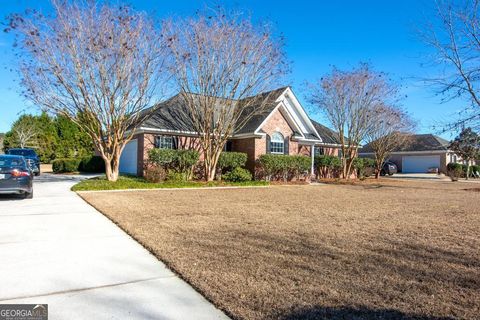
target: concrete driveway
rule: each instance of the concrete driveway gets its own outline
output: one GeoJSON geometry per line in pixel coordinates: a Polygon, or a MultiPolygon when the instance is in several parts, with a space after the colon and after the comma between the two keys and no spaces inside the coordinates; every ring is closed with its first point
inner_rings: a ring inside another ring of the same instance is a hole
{"type": "Polygon", "coordinates": [[[444,175],[440,175],[433,173],[397,173],[392,176],[384,176],[387,178],[401,179],[416,180],[424,180],[443,181],[450,181],[450,178],[444,175]]]}
{"type": "Polygon", "coordinates": [[[146,250],[101,214],[70,190],[71,186],[82,178],[73,176],[58,176],[45,174],[34,180],[34,200],[21,200],[6,196],[0,196],[0,304],[15,303],[48,304],[50,319],[226,319],[225,315],[174,274],[146,250]]]}

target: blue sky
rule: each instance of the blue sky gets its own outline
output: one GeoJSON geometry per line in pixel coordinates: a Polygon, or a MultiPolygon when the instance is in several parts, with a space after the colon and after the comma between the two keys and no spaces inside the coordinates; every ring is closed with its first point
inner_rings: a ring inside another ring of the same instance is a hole
{"type": "MultiPolygon", "coordinates": [[[[421,67],[429,50],[416,38],[415,29],[421,27],[423,19],[431,17],[433,1],[419,0],[387,1],[383,0],[317,1],[256,1],[252,0],[211,2],[186,0],[164,1],[133,1],[129,1],[136,8],[154,14],[160,18],[170,15],[190,15],[207,4],[220,3],[227,7],[244,10],[252,15],[254,19],[265,19],[273,21],[276,31],[284,34],[287,41],[286,51],[292,63],[292,73],[286,78],[286,84],[292,85],[295,93],[303,102],[305,97],[304,82],[313,81],[330,71],[332,65],[342,68],[352,68],[362,61],[370,62],[375,69],[389,73],[402,87],[402,93],[407,96],[402,102],[405,107],[419,123],[418,131],[423,133],[432,132],[432,125],[447,119],[459,108],[460,101],[441,105],[439,97],[435,97],[431,89],[424,87],[419,79],[436,71],[421,67]]],[[[23,100],[19,93],[20,89],[16,81],[15,62],[11,49],[11,36],[2,32],[0,38],[0,132],[8,131],[12,122],[23,112],[38,112],[35,108],[23,100]]],[[[48,10],[49,2],[45,0],[0,0],[0,17],[29,8],[48,10]]],[[[313,118],[323,120],[320,115],[312,113],[313,118]]],[[[441,135],[448,139],[452,136],[448,134],[441,135]]]]}

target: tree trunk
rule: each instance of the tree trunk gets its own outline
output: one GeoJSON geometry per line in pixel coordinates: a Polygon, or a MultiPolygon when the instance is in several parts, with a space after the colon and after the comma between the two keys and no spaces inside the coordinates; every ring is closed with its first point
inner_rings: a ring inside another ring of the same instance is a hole
{"type": "Polygon", "coordinates": [[[114,160],[110,160],[105,157],[103,157],[105,164],[105,172],[107,180],[113,182],[117,181],[119,176],[119,163],[118,159],[114,160]]]}
{"type": "Polygon", "coordinates": [[[355,158],[349,158],[349,160],[346,160],[346,179],[349,180],[350,178],[351,173],[352,171],[352,167],[354,159],[355,158]]]}
{"type": "Polygon", "coordinates": [[[213,181],[215,180],[216,176],[216,172],[218,160],[223,149],[223,147],[221,148],[212,148],[213,150],[209,149],[207,153],[204,147],[204,168],[205,178],[208,182],[213,181]]]}
{"type": "Polygon", "coordinates": [[[466,180],[469,180],[469,174],[470,162],[468,159],[466,162],[466,180]]]}
{"type": "Polygon", "coordinates": [[[384,158],[381,159],[377,157],[375,159],[376,164],[375,165],[375,179],[379,179],[383,165],[383,160],[384,158]]]}
{"type": "Polygon", "coordinates": [[[212,170],[210,165],[207,164],[205,168],[206,181],[207,180],[209,182],[214,180],[215,176],[215,170],[212,170]]]}
{"type": "Polygon", "coordinates": [[[204,162],[205,177],[206,181],[211,182],[209,181],[214,181],[216,176],[216,166],[217,162],[215,159],[219,158],[211,154],[211,158],[214,158],[212,159],[205,159],[204,162]]]}

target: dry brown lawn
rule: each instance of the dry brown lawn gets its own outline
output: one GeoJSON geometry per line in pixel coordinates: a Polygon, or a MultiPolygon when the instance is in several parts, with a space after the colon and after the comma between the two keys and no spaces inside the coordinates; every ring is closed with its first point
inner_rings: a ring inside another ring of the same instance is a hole
{"type": "Polygon", "coordinates": [[[103,212],[196,288],[213,303],[234,319],[480,319],[480,193],[466,190],[476,188],[477,184],[443,182],[382,180],[380,184],[370,182],[354,185],[292,186],[221,190],[172,190],[102,193],[83,193],[82,197],[103,212]]]}

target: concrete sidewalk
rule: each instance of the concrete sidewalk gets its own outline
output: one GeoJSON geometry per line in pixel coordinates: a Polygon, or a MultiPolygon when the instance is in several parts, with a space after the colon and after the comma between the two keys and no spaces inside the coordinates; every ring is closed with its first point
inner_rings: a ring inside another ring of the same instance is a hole
{"type": "Polygon", "coordinates": [[[49,319],[228,319],[225,315],[174,274],[146,250],[109,220],[68,189],[81,177],[44,175],[34,181],[34,200],[21,200],[6,196],[0,196],[0,304],[17,303],[49,304],[49,319]]]}

